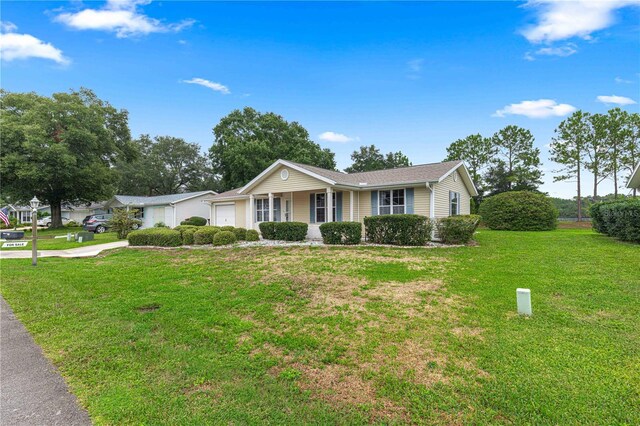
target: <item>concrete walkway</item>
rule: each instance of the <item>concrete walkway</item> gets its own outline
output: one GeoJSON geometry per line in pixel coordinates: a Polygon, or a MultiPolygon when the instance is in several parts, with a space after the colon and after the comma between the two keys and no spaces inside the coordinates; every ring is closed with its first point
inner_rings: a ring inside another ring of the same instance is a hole
{"type": "MultiPolygon", "coordinates": [[[[38,250],[38,258],[51,257],[75,258],[80,257],[90,257],[98,255],[101,251],[112,249],[129,246],[127,240],[108,243],[70,249],[64,250],[38,250]]],[[[32,255],[31,250],[4,250],[0,252],[0,259],[20,259],[31,258],[32,255]]]]}
{"type": "Polygon", "coordinates": [[[88,413],[79,407],[75,396],[69,392],[65,382],[55,368],[44,356],[41,350],[4,300],[0,297],[0,377],[1,381],[0,394],[0,422],[3,426],[24,425],[91,425],[88,413]]]}

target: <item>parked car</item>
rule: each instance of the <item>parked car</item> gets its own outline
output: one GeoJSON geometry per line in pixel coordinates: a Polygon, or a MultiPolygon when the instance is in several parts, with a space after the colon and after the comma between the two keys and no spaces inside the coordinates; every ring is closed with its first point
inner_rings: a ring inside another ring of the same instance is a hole
{"type": "Polygon", "coordinates": [[[84,219],[82,228],[86,231],[97,233],[104,233],[108,228],[108,221],[112,218],[112,214],[99,214],[97,215],[92,215],[84,219]]]}
{"type": "MultiPolygon", "coordinates": [[[[37,221],[37,225],[39,226],[43,226],[50,227],[52,223],[52,218],[51,216],[47,216],[42,218],[37,221]]],[[[70,220],[68,218],[62,217],[62,224],[66,226],[68,224],[70,220]]]]}

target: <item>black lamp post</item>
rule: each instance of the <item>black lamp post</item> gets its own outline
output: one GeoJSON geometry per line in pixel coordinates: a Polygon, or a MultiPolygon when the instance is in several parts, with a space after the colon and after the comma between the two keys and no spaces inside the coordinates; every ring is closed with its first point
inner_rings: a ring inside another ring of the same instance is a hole
{"type": "Polygon", "coordinates": [[[31,216],[32,222],[32,266],[37,266],[37,210],[39,206],[40,202],[34,195],[34,198],[30,201],[30,205],[32,209],[32,218],[31,216]]]}

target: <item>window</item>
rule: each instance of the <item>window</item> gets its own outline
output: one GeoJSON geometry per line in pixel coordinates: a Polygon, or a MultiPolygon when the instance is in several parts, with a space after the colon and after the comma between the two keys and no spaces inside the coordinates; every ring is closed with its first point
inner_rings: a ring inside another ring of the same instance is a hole
{"type": "Polygon", "coordinates": [[[269,199],[255,199],[256,213],[256,222],[264,222],[269,220],[269,199]]]}
{"type": "Polygon", "coordinates": [[[138,207],[136,208],[135,209],[134,218],[137,219],[143,219],[144,217],[144,207],[138,207]]]}
{"type": "Polygon", "coordinates": [[[379,191],[379,215],[392,214],[404,214],[406,210],[405,197],[405,189],[396,189],[394,190],[389,190],[379,191]]]}
{"type": "MultiPolygon", "coordinates": [[[[326,193],[315,193],[315,214],[316,223],[323,223],[327,221],[326,208],[326,193]]],[[[332,199],[333,221],[336,221],[336,212],[337,208],[336,203],[336,193],[332,191],[332,199]]]]}
{"type": "Polygon", "coordinates": [[[449,193],[450,203],[450,208],[449,215],[451,216],[455,215],[459,215],[460,211],[460,195],[458,192],[454,192],[450,191],[449,193]]]}

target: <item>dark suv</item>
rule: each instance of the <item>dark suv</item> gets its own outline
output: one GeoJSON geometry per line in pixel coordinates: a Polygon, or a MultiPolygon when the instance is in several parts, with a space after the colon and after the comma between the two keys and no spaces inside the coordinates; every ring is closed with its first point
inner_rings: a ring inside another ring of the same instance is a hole
{"type": "Polygon", "coordinates": [[[108,228],[108,221],[112,218],[112,214],[99,214],[95,215],[92,215],[84,219],[82,228],[86,231],[97,233],[104,233],[108,228]]]}

